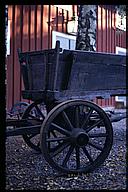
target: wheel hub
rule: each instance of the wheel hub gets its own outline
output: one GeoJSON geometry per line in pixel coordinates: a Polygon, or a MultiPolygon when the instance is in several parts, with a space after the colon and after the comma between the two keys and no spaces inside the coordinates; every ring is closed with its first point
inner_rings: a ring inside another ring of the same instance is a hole
{"type": "Polygon", "coordinates": [[[89,140],[89,138],[87,134],[84,130],[79,128],[75,128],[72,133],[71,140],[72,144],[77,145],[82,147],[83,146],[87,145],[87,144],[89,140]]]}

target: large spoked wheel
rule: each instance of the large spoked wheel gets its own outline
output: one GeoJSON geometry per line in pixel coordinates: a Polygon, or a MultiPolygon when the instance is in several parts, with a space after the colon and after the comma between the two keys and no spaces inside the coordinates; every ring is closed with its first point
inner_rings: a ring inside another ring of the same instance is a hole
{"type": "Polygon", "coordinates": [[[72,173],[82,173],[82,172],[86,173],[92,171],[104,162],[108,155],[111,149],[113,140],[113,132],[112,125],[106,113],[100,107],[93,103],[88,101],[78,99],[76,100],[69,100],[58,105],[51,110],[45,119],[42,125],[40,133],[40,138],[41,150],[47,162],[55,169],[61,172],[72,173]]]}
{"type": "MultiPolygon", "coordinates": [[[[41,125],[44,120],[44,119],[46,115],[46,109],[44,103],[41,101],[37,101],[29,105],[25,112],[24,113],[22,117],[22,119],[26,119],[27,121],[27,125],[25,126],[37,125],[41,125]]],[[[31,134],[27,135],[29,134],[24,134],[23,137],[24,141],[26,142],[29,147],[39,152],[41,152],[40,148],[39,135],[40,131],[38,134],[36,133],[31,134]]]]}

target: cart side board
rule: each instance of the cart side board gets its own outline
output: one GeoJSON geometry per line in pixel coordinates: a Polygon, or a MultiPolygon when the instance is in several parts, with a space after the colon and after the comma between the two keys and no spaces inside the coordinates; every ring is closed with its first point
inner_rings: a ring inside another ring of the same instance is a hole
{"type": "Polygon", "coordinates": [[[59,100],[75,98],[81,98],[108,97],[112,95],[126,95],[126,57],[121,55],[112,54],[108,53],[92,52],[77,50],[62,50],[60,47],[60,43],[57,41],[55,49],[44,50],[40,51],[21,53],[19,55],[19,60],[23,69],[23,78],[25,79],[24,83],[26,83],[25,90],[21,93],[23,93],[23,98],[28,99],[35,100],[43,98],[49,100],[59,100]]]}

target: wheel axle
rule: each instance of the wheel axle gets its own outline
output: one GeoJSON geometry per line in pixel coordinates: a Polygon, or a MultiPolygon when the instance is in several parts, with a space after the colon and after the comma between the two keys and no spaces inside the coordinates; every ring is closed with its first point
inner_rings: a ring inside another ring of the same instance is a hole
{"type": "Polygon", "coordinates": [[[71,135],[71,143],[74,145],[76,145],[80,147],[87,145],[87,144],[89,140],[89,138],[87,134],[84,129],[78,128],[74,128],[71,135]]]}

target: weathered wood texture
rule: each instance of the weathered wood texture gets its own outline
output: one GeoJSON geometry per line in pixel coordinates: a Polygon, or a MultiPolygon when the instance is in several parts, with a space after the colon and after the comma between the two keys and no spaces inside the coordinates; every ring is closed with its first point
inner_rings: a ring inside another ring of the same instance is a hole
{"type": "MultiPolygon", "coordinates": [[[[126,60],[125,56],[121,56],[112,54],[100,53],[92,52],[88,52],[72,51],[72,53],[75,57],[71,72],[70,86],[72,90],[77,90],[96,91],[107,90],[111,90],[126,89],[126,60]]],[[[111,95],[111,91],[110,91],[110,95],[111,95]]]]}
{"type": "MultiPolygon", "coordinates": [[[[106,96],[119,95],[126,95],[126,57],[124,56],[112,54],[95,52],[63,50],[63,52],[59,54],[59,43],[58,41],[56,49],[51,49],[42,51],[28,52],[19,55],[21,66],[26,64],[26,68],[24,68],[28,77],[27,88],[26,92],[24,92],[24,98],[27,99],[29,94],[31,100],[37,100],[43,96],[44,99],[53,100],[55,99],[62,100],[65,98],[69,99],[74,98],[81,98],[79,97],[94,99],[96,96],[105,98],[106,96]],[[47,94],[52,93],[48,97],[47,94]]],[[[26,76],[23,77],[26,79],[26,76]]]]}

